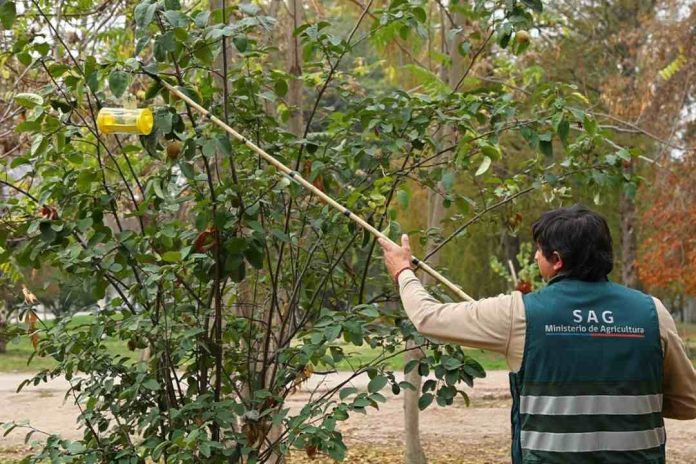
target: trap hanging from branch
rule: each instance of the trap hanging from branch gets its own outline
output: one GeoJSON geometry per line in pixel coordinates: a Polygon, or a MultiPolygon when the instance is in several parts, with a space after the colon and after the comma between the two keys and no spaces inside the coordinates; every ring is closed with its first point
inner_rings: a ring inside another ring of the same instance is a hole
{"type": "Polygon", "coordinates": [[[97,118],[97,125],[100,132],[106,134],[130,134],[149,135],[153,129],[154,121],[153,115],[151,110],[147,108],[135,108],[131,109],[125,108],[105,108],[100,109],[97,118]]]}

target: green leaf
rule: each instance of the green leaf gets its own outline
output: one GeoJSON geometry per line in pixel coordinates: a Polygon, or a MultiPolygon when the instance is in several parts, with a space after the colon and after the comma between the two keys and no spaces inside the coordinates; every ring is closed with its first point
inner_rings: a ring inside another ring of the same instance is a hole
{"type": "Polygon", "coordinates": [[[166,252],[161,255],[162,259],[166,262],[173,263],[180,261],[181,257],[181,253],[178,251],[170,251],[166,252]]]}
{"type": "Polygon", "coordinates": [[[207,24],[209,20],[210,16],[210,11],[202,11],[195,16],[194,21],[195,25],[199,28],[204,28],[207,24]]]}
{"type": "Polygon", "coordinates": [[[135,54],[133,55],[137,56],[141,53],[150,42],[150,36],[143,36],[145,37],[140,37],[135,43],[135,54]]]}
{"type": "Polygon", "coordinates": [[[152,459],[158,462],[160,457],[164,452],[166,448],[170,445],[170,442],[166,441],[162,441],[164,442],[159,443],[153,450],[151,454],[152,459]]]}
{"type": "Polygon", "coordinates": [[[532,8],[535,12],[539,13],[543,12],[543,5],[541,0],[523,0],[523,3],[532,8]]]}
{"type": "Polygon", "coordinates": [[[424,393],[430,391],[430,390],[434,391],[437,386],[437,381],[433,379],[428,379],[423,383],[422,390],[424,393]]]}
{"type": "Polygon", "coordinates": [[[155,12],[157,8],[158,4],[150,4],[150,0],[146,0],[137,6],[134,10],[134,17],[136,24],[137,28],[145,28],[153,21],[155,12]]]}
{"type": "Polygon", "coordinates": [[[112,93],[116,98],[120,98],[128,87],[129,85],[130,77],[128,73],[124,71],[117,70],[111,72],[108,78],[109,87],[112,93]]]}
{"type": "Polygon", "coordinates": [[[553,155],[553,145],[551,141],[541,140],[539,142],[539,146],[540,150],[544,155],[548,157],[552,157],[553,155]]]}
{"type": "Polygon", "coordinates": [[[244,255],[246,259],[254,268],[259,269],[263,269],[263,261],[265,256],[265,252],[263,244],[254,241],[249,243],[249,245],[244,251],[244,255]]]}
{"type": "Polygon", "coordinates": [[[406,389],[412,391],[416,391],[416,387],[412,384],[410,382],[402,381],[398,383],[398,384],[401,389],[406,389]]]}
{"type": "Polygon", "coordinates": [[[163,14],[168,23],[173,27],[184,27],[187,25],[188,19],[184,14],[179,11],[168,10],[163,13],[163,14]]]}
{"type": "Polygon", "coordinates": [[[426,393],[421,396],[418,401],[418,406],[421,411],[427,408],[432,402],[434,398],[433,394],[429,393],[426,393]]]}
{"type": "Polygon", "coordinates": [[[147,89],[145,92],[145,100],[151,99],[157,96],[157,95],[163,87],[162,86],[158,81],[154,81],[147,89]]]}
{"type": "Polygon", "coordinates": [[[417,359],[413,359],[409,361],[408,361],[404,367],[404,373],[406,374],[410,372],[418,366],[420,362],[421,361],[417,359]]]}
{"type": "Polygon", "coordinates": [[[470,358],[465,361],[463,368],[465,372],[475,378],[482,378],[486,377],[486,373],[482,366],[476,361],[470,358]]]}
{"type": "Polygon", "coordinates": [[[490,167],[491,163],[491,158],[485,155],[480,165],[475,174],[475,176],[479,176],[487,172],[490,167]]]}
{"type": "Polygon", "coordinates": [[[448,193],[452,191],[456,178],[455,171],[449,170],[444,172],[441,179],[441,183],[444,191],[448,193]]]}
{"type": "Polygon", "coordinates": [[[60,77],[68,71],[70,70],[70,67],[64,64],[58,63],[54,63],[49,66],[49,73],[52,77],[56,78],[60,77]]]}
{"type": "Polygon", "coordinates": [[[196,103],[200,105],[202,103],[200,95],[194,90],[188,87],[177,86],[177,90],[178,90],[196,103]]]}
{"type": "Polygon", "coordinates": [[[559,137],[563,143],[563,144],[567,144],[570,129],[570,125],[568,121],[564,119],[558,124],[558,128],[557,130],[559,137]]]}
{"type": "MultiPolygon", "coordinates": [[[[334,362],[341,362],[344,358],[345,360],[345,355],[340,347],[334,346],[329,346],[330,350],[332,358],[333,358],[334,362]]],[[[328,341],[328,336],[327,339],[328,341]]]]}
{"type": "Polygon", "coordinates": [[[597,127],[597,122],[592,116],[585,114],[583,121],[583,125],[585,130],[588,134],[593,135],[596,133],[597,127]]]}
{"type": "Polygon", "coordinates": [[[498,160],[502,158],[502,153],[499,146],[488,143],[481,143],[480,147],[482,154],[489,157],[494,160],[498,160]]]}
{"type": "Polygon", "coordinates": [[[246,275],[246,268],[245,263],[242,259],[235,263],[232,259],[230,262],[237,265],[234,265],[230,270],[226,264],[226,269],[230,278],[234,282],[239,282],[243,281],[246,275]]]}
{"type": "Polygon", "coordinates": [[[457,383],[459,379],[459,375],[458,371],[448,371],[445,376],[445,380],[446,384],[451,386],[456,384],[457,383]]]}
{"type": "Polygon", "coordinates": [[[371,318],[376,318],[380,316],[380,314],[377,309],[376,310],[374,306],[367,306],[365,307],[360,309],[359,312],[366,317],[371,318]]]}
{"type": "Polygon", "coordinates": [[[172,130],[172,124],[173,120],[172,115],[166,108],[162,111],[156,111],[154,118],[154,127],[159,130],[164,134],[169,134],[172,130]]]}
{"type": "Polygon", "coordinates": [[[248,42],[247,38],[244,36],[238,36],[233,38],[233,43],[237,49],[240,53],[244,53],[247,50],[248,42]]]}
{"type": "Polygon", "coordinates": [[[618,157],[625,161],[629,161],[631,158],[631,154],[629,150],[625,148],[621,148],[616,154],[618,157]]]}
{"type": "Polygon", "coordinates": [[[410,201],[410,193],[404,190],[398,190],[396,193],[396,197],[399,204],[402,209],[407,209],[409,205],[410,201]]]}
{"type": "Polygon", "coordinates": [[[173,31],[168,31],[157,38],[155,41],[153,52],[157,61],[163,62],[167,60],[167,53],[176,52],[177,46],[175,35],[173,31]]]}
{"type": "Polygon", "coordinates": [[[194,51],[194,56],[200,61],[207,65],[211,65],[213,63],[214,57],[213,53],[209,45],[203,41],[199,41],[195,46],[194,51]]]}
{"type": "Polygon", "coordinates": [[[43,134],[37,134],[33,139],[31,147],[30,152],[32,156],[39,156],[44,152],[48,145],[48,139],[44,138],[43,134]]]}
{"type": "Polygon", "coordinates": [[[34,45],[35,50],[39,52],[43,57],[47,56],[50,51],[51,47],[51,45],[47,43],[39,43],[34,45]]]}
{"type": "MultiPolygon", "coordinates": [[[[232,237],[224,242],[224,247],[227,253],[239,255],[247,248],[247,240],[242,237],[232,237]]],[[[223,223],[221,227],[225,227],[223,223]]]]}
{"type": "Polygon", "coordinates": [[[427,17],[426,12],[423,8],[419,7],[414,7],[416,8],[413,8],[412,12],[414,16],[419,22],[423,23],[426,21],[427,17]]]}
{"type": "Polygon", "coordinates": [[[339,395],[340,400],[343,401],[348,397],[358,392],[357,388],[353,387],[347,387],[340,390],[339,395]]]}
{"type": "Polygon", "coordinates": [[[250,3],[242,3],[238,6],[240,10],[247,15],[251,16],[255,16],[256,15],[261,11],[260,7],[254,4],[250,3]]]}
{"type": "Polygon", "coordinates": [[[378,375],[371,380],[368,385],[368,391],[371,393],[375,393],[379,391],[386,386],[387,382],[387,378],[382,375],[378,375]]]}
{"type": "Polygon", "coordinates": [[[153,189],[156,196],[161,199],[164,199],[165,197],[162,187],[160,179],[153,179],[152,184],[153,189]]]}
{"type": "Polygon", "coordinates": [[[225,156],[232,156],[232,146],[228,135],[219,135],[216,140],[220,149],[225,156]]]}
{"type": "Polygon", "coordinates": [[[77,441],[72,441],[67,447],[67,451],[71,454],[76,454],[83,453],[85,450],[85,446],[81,443],[77,441]]]}
{"type": "Polygon", "coordinates": [[[10,30],[13,25],[17,15],[16,10],[15,1],[4,1],[0,3],[0,22],[5,30],[10,30]]]}
{"type": "Polygon", "coordinates": [[[425,363],[419,363],[418,370],[418,372],[421,376],[426,377],[429,375],[430,370],[428,364],[424,362],[425,363]]]}
{"type": "Polygon", "coordinates": [[[15,97],[15,102],[21,106],[31,109],[37,106],[43,105],[44,101],[43,97],[37,94],[33,93],[18,93],[15,97]]]}
{"type": "Polygon", "coordinates": [[[156,379],[148,379],[147,380],[143,382],[142,386],[147,389],[154,391],[160,390],[160,386],[156,379]]]}
{"type": "Polygon", "coordinates": [[[504,49],[508,46],[510,39],[512,35],[511,32],[502,32],[504,33],[500,34],[497,41],[499,46],[504,49]]]}
{"type": "Polygon", "coordinates": [[[25,444],[28,444],[29,441],[32,436],[36,431],[37,430],[30,430],[26,435],[24,441],[25,444]]]}
{"type": "Polygon", "coordinates": [[[455,387],[451,386],[444,386],[438,390],[438,396],[444,397],[448,400],[449,400],[453,399],[456,395],[457,391],[455,387]]]}
{"type": "Polygon", "coordinates": [[[459,360],[455,358],[449,357],[443,362],[443,366],[448,370],[451,370],[458,369],[462,364],[459,360]]]}
{"type": "Polygon", "coordinates": [[[56,237],[56,233],[51,227],[50,221],[42,221],[39,226],[42,240],[48,243],[52,243],[56,237]]]}
{"type": "Polygon", "coordinates": [[[339,337],[340,333],[341,333],[342,327],[341,325],[336,325],[328,327],[324,332],[324,335],[326,339],[326,341],[330,343],[334,340],[339,337]]]}
{"type": "Polygon", "coordinates": [[[277,95],[281,97],[283,97],[287,94],[288,90],[288,84],[286,80],[284,79],[279,79],[274,82],[274,90],[277,95]]]}

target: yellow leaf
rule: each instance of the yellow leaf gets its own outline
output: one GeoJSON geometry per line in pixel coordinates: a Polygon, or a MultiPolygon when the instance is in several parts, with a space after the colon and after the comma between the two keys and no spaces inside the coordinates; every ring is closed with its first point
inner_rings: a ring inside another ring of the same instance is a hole
{"type": "Polygon", "coordinates": [[[572,96],[576,98],[585,104],[588,105],[591,103],[589,101],[582,93],[578,92],[572,92],[571,95],[572,96]]]}
{"type": "Polygon", "coordinates": [[[22,285],[22,290],[26,304],[34,305],[39,303],[39,301],[37,297],[24,285],[22,285]]]}

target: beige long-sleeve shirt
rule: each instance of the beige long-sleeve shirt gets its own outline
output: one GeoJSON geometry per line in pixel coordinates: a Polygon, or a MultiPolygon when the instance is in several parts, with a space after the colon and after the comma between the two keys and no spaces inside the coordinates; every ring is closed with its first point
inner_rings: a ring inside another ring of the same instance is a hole
{"type": "MultiPolygon", "coordinates": [[[[524,305],[521,293],[516,291],[511,294],[482,299],[474,302],[441,303],[428,293],[413,272],[409,270],[399,274],[400,294],[405,310],[418,332],[437,339],[469,347],[485,349],[505,355],[509,367],[512,372],[517,372],[521,367],[525,343],[526,325],[524,305]]],[[[663,416],[678,419],[696,419],[696,371],[689,359],[672,317],[660,300],[655,298],[664,357],[663,404],[663,416]]]]}

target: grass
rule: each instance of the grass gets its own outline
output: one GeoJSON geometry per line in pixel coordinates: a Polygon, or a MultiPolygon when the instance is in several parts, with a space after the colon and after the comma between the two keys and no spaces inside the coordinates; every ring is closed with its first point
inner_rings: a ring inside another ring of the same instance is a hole
{"type": "MultiPolygon", "coordinates": [[[[9,341],[6,347],[6,353],[0,354],[0,372],[25,372],[29,373],[38,371],[45,368],[49,369],[56,366],[57,362],[51,358],[47,357],[34,356],[30,364],[26,364],[34,350],[34,349],[28,336],[22,336],[9,341]]],[[[138,357],[138,352],[132,352],[127,349],[126,342],[111,338],[108,338],[102,341],[104,345],[109,352],[129,357],[134,359],[138,357]]],[[[95,317],[87,315],[81,315],[79,316],[74,316],[69,323],[69,327],[75,327],[84,324],[90,323],[95,317]]],[[[42,323],[47,327],[55,326],[56,320],[49,320],[42,323]]]]}
{"type": "MultiPolygon", "coordinates": [[[[346,359],[337,364],[338,370],[350,370],[373,359],[383,352],[379,349],[373,349],[366,345],[358,347],[351,345],[344,345],[343,348],[346,355],[346,359]]],[[[477,360],[486,370],[503,370],[508,368],[504,356],[496,353],[475,349],[466,349],[465,353],[477,360]]],[[[394,370],[402,370],[404,366],[404,355],[400,354],[389,359],[387,365],[394,370]]]]}
{"type": "MultiPolygon", "coordinates": [[[[35,356],[28,365],[27,362],[34,350],[30,340],[28,336],[21,336],[7,343],[7,352],[0,355],[0,372],[23,372],[30,373],[46,368],[50,369],[56,366],[56,362],[52,358],[35,356]]],[[[366,345],[361,346],[343,345],[346,358],[337,365],[339,370],[349,371],[378,357],[383,351],[379,349],[373,349],[366,345]]],[[[508,369],[504,356],[494,353],[481,350],[471,349],[465,351],[480,363],[487,370],[508,369]]],[[[109,352],[137,359],[139,351],[132,352],[127,349],[126,341],[108,338],[102,341],[109,352]]],[[[395,370],[402,370],[404,365],[404,355],[400,354],[388,360],[388,366],[395,370]]],[[[91,322],[94,316],[82,315],[73,317],[69,326],[75,326],[91,322]]],[[[50,320],[45,322],[46,326],[53,326],[55,321],[50,320]]]]}
{"type": "MultiPolygon", "coordinates": [[[[55,367],[56,363],[53,359],[35,356],[28,366],[27,361],[34,350],[28,337],[20,337],[8,343],[6,353],[0,355],[0,372],[35,372],[41,369],[55,367]]],[[[373,349],[366,345],[361,346],[343,345],[346,358],[337,365],[339,370],[350,370],[375,358],[381,354],[381,350],[373,349]]],[[[496,353],[474,349],[466,349],[466,353],[478,361],[487,370],[504,370],[508,368],[504,356],[496,353]]],[[[677,327],[680,335],[687,345],[692,361],[696,367],[696,324],[686,324],[678,323],[677,327]]],[[[136,359],[140,352],[129,352],[125,341],[106,338],[104,342],[105,347],[112,353],[126,356],[136,359]]],[[[392,358],[388,362],[388,366],[395,370],[403,370],[404,362],[403,353],[392,358]]],[[[72,326],[88,323],[92,320],[92,316],[75,316],[71,322],[72,326]]],[[[52,326],[55,321],[45,321],[46,326],[52,326]]]]}

